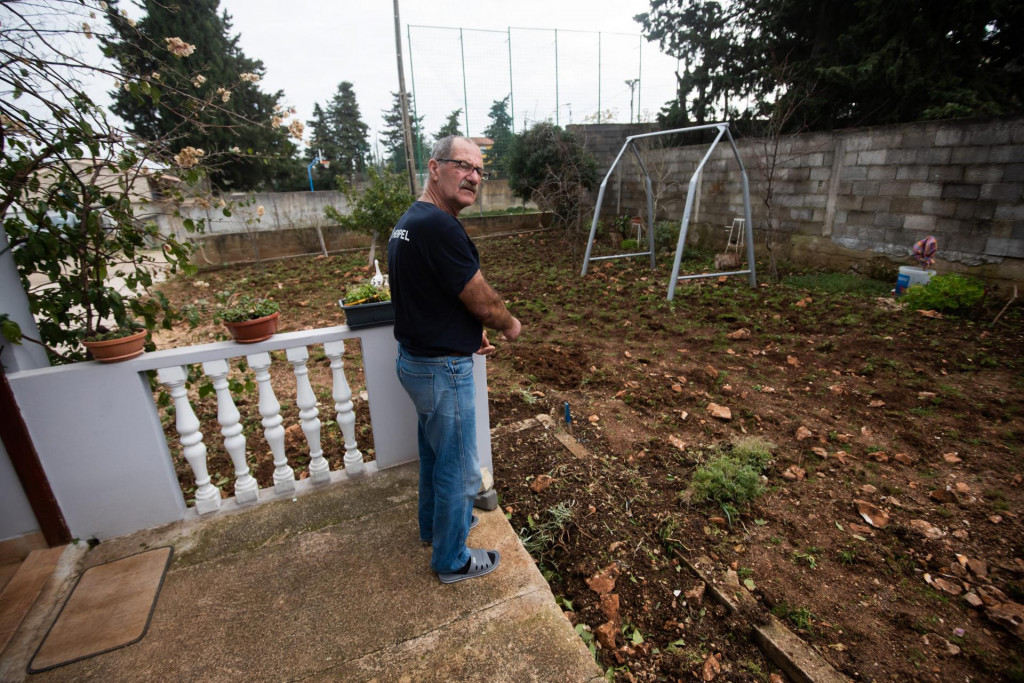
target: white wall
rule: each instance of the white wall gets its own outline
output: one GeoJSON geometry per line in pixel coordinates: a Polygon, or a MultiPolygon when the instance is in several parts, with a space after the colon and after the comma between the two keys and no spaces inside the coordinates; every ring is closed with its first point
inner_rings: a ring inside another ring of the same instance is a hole
{"type": "Polygon", "coordinates": [[[31,533],[41,531],[2,441],[0,443],[0,541],[16,538],[31,533]]]}

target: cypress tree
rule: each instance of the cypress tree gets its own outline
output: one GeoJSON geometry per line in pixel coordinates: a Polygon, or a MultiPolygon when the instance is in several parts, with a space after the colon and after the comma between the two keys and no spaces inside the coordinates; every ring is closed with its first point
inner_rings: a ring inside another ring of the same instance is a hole
{"type": "MultiPolygon", "coordinates": [[[[261,61],[248,58],[238,45],[238,35],[231,36],[231,17],[225,12],[218,14],[219,0],[198,0],[173,4],[152,0],[140,0],[146,16],[136,23],[119,13],[115,0],[109,2],[106,17],[114,35],[102,40],[104,52],[117,63],[126,80],[141,81],[145,86],[131,93],[122,87],[111,93],[113,111],[125,121],[130,131],[146,140],[169,139],[172,150],[190,147],[204,150],[204,159],[210,162],[210,182],[221,190],[250,190],[268,187],[274,178],[284,173],[295,148],[282,124],[287,116],[281,112],[282,91],[268,95],[257,86],[265,71],[261,61]]],[[[301,136],[298,126],[292,132],[301,136]]]]}

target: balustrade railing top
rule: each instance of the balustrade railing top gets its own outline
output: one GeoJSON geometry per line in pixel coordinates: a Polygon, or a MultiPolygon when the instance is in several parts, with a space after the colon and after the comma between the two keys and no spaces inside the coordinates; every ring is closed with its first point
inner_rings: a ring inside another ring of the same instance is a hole
{"type": "MultiPolygon", "coordinates": [[[[205,514],[294,493],[299,490],[417,459],[415,410],[394,375],[395,344],[391,326],[355,330],[340,326],[276,335],[265,341],[246,345],[222,342],[152,352],[117,364],[84,363],[13,373],[8,378],[47,475],[72,534],[79,538],[107,538],[179,520],[191,514],[205,514]],[[273,487],[260,491],[247,463],[247,445],[238,408],[229,388],[229,359],[242,358],[255,375],[263,434],[274,459],[273,487]],[[309,455],[309,480],[297,482],[286,448],[281,408],[271,382],[272,352],[283,350],[297,386],[294,399],[309,455]],[[343,468],[332,472],[321,446],[320,410],[307,368],[310,346],[321,346],[330,362],[334,416],[344,440],[343,468]],[[374,461],[365,464],[355,438],[355,412],[343,360],[345,340],[359,337],[374,446],[374,461]],[[196,478],[195,508],[186,507],[147,376],[153,370],[173,400],[176,427],[184,455],[196,478]],[[220,436],[201,434],[199,421],[188,398],[186,379],[191,365],[200,365],[216,391],[220,436]],[[234,469],[234,496],[225,500],[212,482],[206,465],[208,439],[221,437],[234,469]]],[[[491,469],[485,361],[477,356],[473,375],[477,386],[478,442],[481,465],[491,469]]]]}

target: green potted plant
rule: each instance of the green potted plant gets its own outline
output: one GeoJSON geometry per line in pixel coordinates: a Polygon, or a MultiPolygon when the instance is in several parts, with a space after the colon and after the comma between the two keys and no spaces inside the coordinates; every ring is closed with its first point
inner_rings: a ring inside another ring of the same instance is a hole
{"type": "Polygon", "coordinates": [[[224,324],[235,341],[239,343],[253,343],[270,338],[277,330],[279,318],[279,305],[275,300],[245,294],[233,302],[233,295],[228,295],[225,302],[215,316],[224,324]]]}
{"type": "Polygon", "coordinates": [[[83,338],[83,344],[94,359],[101,362],[117,362],[133,358],[143,353],[146,339],[147,331],[143,325],[135,321],[129,321],[110,330],[102,325],[98,326],[97,330],[83,338]]]}
{"type": "Polygon", "coordinates": [[[350,329],[355,329],[390,324],[394,322],[394,311],[389,287],[385,284],[377,285],[370,282],[349,287],[339,303],[346,316],[346,323],[350,329]]]}

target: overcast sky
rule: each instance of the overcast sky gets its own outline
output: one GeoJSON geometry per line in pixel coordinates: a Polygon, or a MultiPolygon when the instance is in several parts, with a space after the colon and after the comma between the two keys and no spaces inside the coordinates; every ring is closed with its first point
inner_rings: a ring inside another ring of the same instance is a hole
{"type": "MultiPolygon", "coordinates": [[[[651,117],[673,94],[675,61],[660,54],[655,44],[640,40],[640,26],[631,18],[650,9],[646,0],[482,0],[466,4],[439,0],[406,0],[400,4],[406,87],[412,93],[414,75],[419,115],[426,115],[423,128],[432,135],[450,112],[468,103],[470,135],[477,135],[489,122],[486,115],[491,103],[508,93],[510,80],[507,29],[512,26],[514,102],[517,131],[524,121],[556,117],[562,126],[596,114],[599,84],[601,111],[612,110],[619,121],[630,119],[630,87],[624,82],[640,71],[643,77],[635,96],[640,100],[633,117],[651,117]],[[555,31],[524,31],[530,29],[558,29],[558,83],[554,80],[555,31]],[[597,32],[601,32],[601,83],[597,84],[597,32]],[[412,24],[413,64],[409,65],[408,26],[412,24]],[[480,30],[464,31],[464,45],[459,45],[459,28],[480,30]],[[467,73],[465,93],[462,76],[463,54],[467,73]],[[453,27],[451,31],[424,27],[453,27]],[[557,112],[554,89],[559,93],[557,112]]],[[[245,55],[263,62],[267,72],[261,86],[266,91],[284,90],[284,102],[297,107],[299,120],[311,119],[314,102],[326,103],[342,80],[352,81],[364,122],[372,128],[370,143],[382,125],[381,112],[391,107],[391,93],[398,90],[393,2],[389,0],[288,0],[221,0],[221,7],[231,15],[245,55]]]]}

